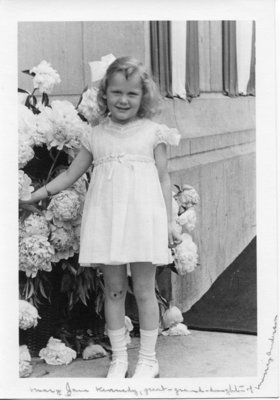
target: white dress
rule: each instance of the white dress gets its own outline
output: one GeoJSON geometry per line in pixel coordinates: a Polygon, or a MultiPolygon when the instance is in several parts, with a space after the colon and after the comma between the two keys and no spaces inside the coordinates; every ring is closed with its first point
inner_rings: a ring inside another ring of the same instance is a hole
{"type": "Polygon", "coordinates": [[[101,124],[93,128],[90,133],[84,137],[82,142],[85,148],[92,153],[94,167],[85,202],[82,221],[79,263],[85,266],[93,266],[97,264],[116,265],[137,262],[150,262],[156,265],[163,265],[168,264],[170,257],[168,246],[168,234],[167,215],[165,203],[154,158],[154,149],[160,142],[177,145],[180,139],[180,135],[176,129],[171,129],[166,126],[147,119],[137,119],[124,125],[113,122],[110,118],[106,118],[101,124]]]}

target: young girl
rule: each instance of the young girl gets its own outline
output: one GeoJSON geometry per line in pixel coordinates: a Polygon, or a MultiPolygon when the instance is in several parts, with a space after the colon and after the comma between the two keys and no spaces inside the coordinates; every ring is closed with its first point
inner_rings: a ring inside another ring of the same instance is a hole
{"type": "Polygon", "coordinates": [[[122,57],[114,61],[109,67],[99,87],[98,100],[101,113],[104,117],[103,121],[92,129],[90,135],[83,138],[81,150],[68,169],[45,186],[33,193],[30,202],[37,202],[70,186],[93,164],[94,168],[84,207],[81,231],[79,263],[85,266],[101,265],[105,284],[105,317],[113,354],[107,378],[123,378],[127,376],[128,365],[125,332],[125,299],[127,287],[127,264],[130,264],[134,292],[138,308],[140,327],[140,350],[134,378],[154,378],[159,376],[159,366],[156,357],[155,348],[158,334],[159,312],[155,291],[155,280],[156,266],[168,264],[170,255],[168,247],[179,241],[178,235],[172,231],[171,222],[172,195],[169,176],[167,170],[167,160],[166,143],[178,145],[180,137],[176,129],[170,129],[149,119],[157,112],[157,101],[158,97],[156,87],[140,62],[130,57],[122,57]]]}

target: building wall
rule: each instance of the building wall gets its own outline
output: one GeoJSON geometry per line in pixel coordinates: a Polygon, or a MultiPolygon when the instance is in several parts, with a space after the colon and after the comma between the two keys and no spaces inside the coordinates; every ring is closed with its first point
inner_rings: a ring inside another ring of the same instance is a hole
{"type": "MultiPolygon", "coordinates": [[[[189,102],[178,99],[165,99],[163,113],[158,119],[169,126],[178,128],[182,135],[182,140],[179,148],[169,148],[169,167],[172,183],[177,184],[188,183],[197,189],[201,198],[201,203],[198,209],[198,223],[193,236],[199,248],[200,264],[196,271],[183,277],[167,272],[162,276],[160,284],[166,295],[184,311],[188,310],[208,289],[216,279],[241,252],[256,234],[255,209],[256,202],[255,193],[255,97],[242,97],[230,98],[222,95],[221,78],[221,42],[219,38],[221,23],[217,21],[204,21],[199,23],[199,41],[200,59],[205,61],[200,71],[200,86],[205,93],[189,102]]],[[[149,67],[149,43],[148,22],[52,22],[20,23],[18,47],[19,87],[32,91],[31,78],[19,71],[36,66],[43,59],[49,61],[60,74],[62,83],[56,87],[52,97],[67,99],[76,104],[79,96],[85,86],[90,84],[89,61],[99,60],[101,56],[112,53],[117,57],[123,55],[130,55],[140,59],[149,67]]]]}

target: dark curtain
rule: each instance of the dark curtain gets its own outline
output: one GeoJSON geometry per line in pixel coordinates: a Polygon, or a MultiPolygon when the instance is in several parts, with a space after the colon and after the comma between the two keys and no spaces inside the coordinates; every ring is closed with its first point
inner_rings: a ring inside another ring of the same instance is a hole
{"type": "Polygon", "coordinates": [[[231,96],[237,96],[238,94],[237,66],[236,36],[236,21],[222,21],[222,36],[223,58],[223,90],[226,95],[231,96]]]}
{"type": "Polygon", "coordinates": [[[250,95],[255,95],[255,78],[256,58],[256,49],[255,51],[256,34],[255,21],[253,21],[252,38],[252,44],[251,57],[250,76],[247,88],[247,94],[250,95]]]}
{"type": "Polygon", "coordinates": [[[171,48],[171,38],[170,21],[151,21],[150,24],[151,48],[151,63],[152,73],[155,81],[158,85],[161,93],[163,96],[172,97],[172,87],[171,48]]]}
{"type": "Polygon", "coordinates": [[[199,54],[198,31],[198,21],[187,21],[187,34],[186,57],[186,91],[187,97],[189,101],[194,97],[198,97],[200,92],[199,89],[199,54]]]}

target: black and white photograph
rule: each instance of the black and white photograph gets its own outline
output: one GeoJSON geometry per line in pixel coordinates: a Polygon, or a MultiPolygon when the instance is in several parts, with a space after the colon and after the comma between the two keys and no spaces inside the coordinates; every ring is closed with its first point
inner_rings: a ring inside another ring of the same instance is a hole
{"type": "Polygon", "coordinates": [[[278,279],[277,273],[276,72],[274,2],[261,0],[229,1],[227,8],[219,0],[199,1],[151,2],[149,11],[139,1],[133,10],[123,1],[99,5],[95,2],[26,2],[4,1],[1,23],[3,47],[2,85],[3,151],[1,155],[3,182],[3,222],[1,230],[4,281],[1,288],[4,322],[1,335],[2,348],[0,398],[242,398],[277,397],[278,279]]]}

